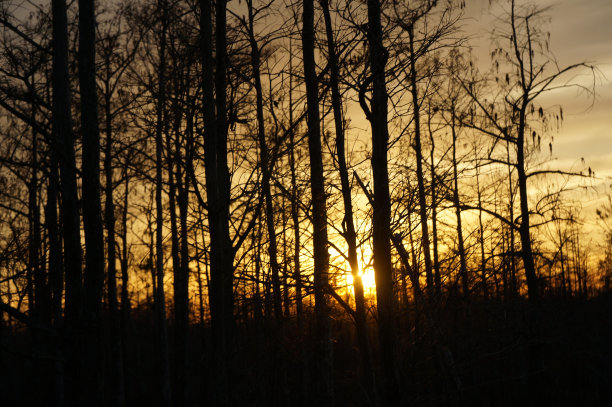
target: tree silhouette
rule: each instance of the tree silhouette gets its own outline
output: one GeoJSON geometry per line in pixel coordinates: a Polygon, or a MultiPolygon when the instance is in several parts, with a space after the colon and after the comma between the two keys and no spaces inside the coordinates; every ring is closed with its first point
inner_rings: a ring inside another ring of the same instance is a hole
{"type": "Polygon", "coordinates": [[[560,107],[570,89],[594,96],[586,75],[598,82],[597,68],[583,62],[562,67],[553,56],[545,23],[550,9],[514,0],[490,3],[491,51],[486,59],[475,35],[474,6],[458,0],[405,2],[283,1],[140,0],[129,4],[56,0],[42,5],[8,0],[0,5],[0,360],[2,400],[11,405],[479,405],[520,404],[603,405],[608,401],[607,344],[612,337],[606,320],[611,282],[609,203],[591,205],[603,183],[583,159],[567,165],[554,154],[553,143],[562,122],[575,119],[560,107]]]}

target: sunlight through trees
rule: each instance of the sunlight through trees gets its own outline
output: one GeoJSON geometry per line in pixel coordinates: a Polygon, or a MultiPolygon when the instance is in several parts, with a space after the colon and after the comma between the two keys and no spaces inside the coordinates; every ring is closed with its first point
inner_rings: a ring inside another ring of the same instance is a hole
{"type": "Polygon", "coordinates": [[[568,167],[554,157],[561,126],[574,118],[563,111],[569,94],[592,107],[602,75],[596,65],[582,61],[558,62],[550,35],[550,9],[535,2],[512,0],[483,1],[482,10],[466,1],[217,0],[53,1],[40,3],[11,0],[0,2],[0,358],[2,398],[12,405],[308,406],[499,405],[603,405],[609,398],[610,291],[612,287],[612,191],[592,216],[581,206],[601,182],[585,157],[568,167]],[[488,32],[472,33],[485,20],[488,32]],[[477,43],[489,39],[485,52],[477,43]]]}

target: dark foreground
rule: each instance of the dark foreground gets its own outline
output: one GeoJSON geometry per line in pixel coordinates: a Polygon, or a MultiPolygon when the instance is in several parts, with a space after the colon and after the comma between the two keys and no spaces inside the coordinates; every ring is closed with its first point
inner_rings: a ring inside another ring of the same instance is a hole
{"type": "MultiPolygon", "coordinates": [[[[543,301],[537,327],[531,326],[530,307],[521,299],[504,303],[475,301],[465,304],[440,304],[433,326],[425,324],[414,309],[398,317],[400,404],[414,406],[533,406],[533,385],[537,386],[541,405],[570,406],[612,406],[612,294],[589,299],[548,298],[543,301]]],[[[281,325],[263,320],[239,322],[236,329],[237,343],[230,369],[233,383],[231,405],[278,406],[300,406],[319,405],[313,387],[315,362],[309,334],[312,329],[307,314],[301,324],[294,319],[284,321],[281,325]]],[[[15,323],[3,324],[0,333],[0,399],[3,406],[50,406],[57,375],[57,355],[52,352],[54,338],[37,337],[15,323]]],[[[127,406],[160,406],[159,385],[159,369],[154,319],[149,309],[133,310],[132,325],[128,328],[125,361],[127,406]]],[[[335,404],[339,406],[372,406],[361,382],[359,358],[353,323],[339,310],[335,310],[333,319],[334,391],[335,404]]],[[[193,406],[215,405],[215,374],[210,357],[211,346],[208,328],[193,324],[190,331],[187,383],[187,396],[193,406]]],[[[105,395],[102,405],[114,405],[107,374],[102,374],[100,393],[105,395]]],[[[379,367],[375,320],[371,319],[370,330],[375,369],[379,367]]],[[[112,350],[107,337],[103,339],[104,373],[110,371],[112,350]]],[[[172,341],[170,347],[170,365],[172,369],[174,357],[172,341]]],[[[376,378],[380,383],[382,374],[376,370],[376,378]]]]}

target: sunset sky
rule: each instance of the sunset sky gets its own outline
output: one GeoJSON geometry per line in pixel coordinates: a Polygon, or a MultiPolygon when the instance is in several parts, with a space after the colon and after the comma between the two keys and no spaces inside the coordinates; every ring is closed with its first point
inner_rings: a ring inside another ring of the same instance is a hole
{"type": "Polygon", "coordinates": [[[592,109],[585,111],[588,106],[583,99],[571,100],[576,96],[574,92],[570,93],[567,102],[562,103],[568,107],[568,117],[556,146],[560,160],[567,163],[582,156],[606,185],[610,185],[612,173],[612,84],[612,27],[609,20],[612,16],[612,3],[608,0],[590,0],[586,1],[568,1],[558,2],[551,11],[552,19],[552,46],[562,64],[567,64],[579,61],[593,62],[599,68],[601,75],[598,79],[596,101],[592,109]]]}
{"type": "Polygon", "coordinates": [[[160,406],[310,406],[611,405],[612,263],[612,0],[78,0],[0,0],[0,364],[2,405],[160,406]]]}
{"type": "MultiPolygon", "coordinates": [[[[596,65],[598,71],[597,78],[595,103],[591,106],[592,98],[573,89],[568,90],[545,99],[544,106],[563,105],[565,119],[562,128],[555,135],[553,149],[554,166],[567,170],[572,169],[577,170],[581,169],[581,158],[592,168],[597,177],[592,183],[596,190],[582,195],[583,215],[588,223],[594,224],[594,209],[602,204],[606,193],[612,192],[612,71],[612,0],[547,0],[536,2],[541,7],[552,6],[545,15],[549,16],[548,27],[551,33],[550,48],[558,60],[560,66],[583,62],[596,65]]],[[[469,19],[465,26],[466,31],[476,36],[474,51],[484,68],[489,63],[490,35],[493,19],[492,15],[501,15],[500,9],[497,5],[489,6],[489,0],[468,1],[467,15],[469,19]]],[[[588,85],[594,79],[588,72],[583,76],[579,80],[588,85]]]]}

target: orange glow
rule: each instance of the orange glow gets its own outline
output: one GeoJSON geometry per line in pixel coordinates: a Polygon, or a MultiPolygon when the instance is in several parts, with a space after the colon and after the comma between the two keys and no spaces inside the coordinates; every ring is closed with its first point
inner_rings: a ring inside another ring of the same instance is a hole
{"type": "MultiPolygon", "coordinates": [[[[373,267],[366,267],[365,269],[360,265],[359,273],[357,274],[361,277],[364,289],[364,293],[366,297],[374,297],[376,293],[375,273],[373,267]]],[[[352,296],[354,294],[353,287],[353,276],[351,273],[347,273],[346,277],[347,287],[352,296]]]]}

